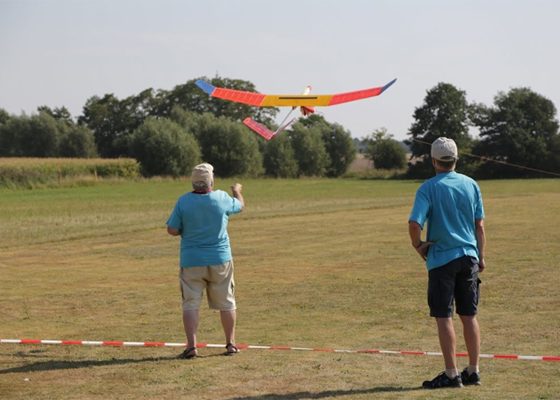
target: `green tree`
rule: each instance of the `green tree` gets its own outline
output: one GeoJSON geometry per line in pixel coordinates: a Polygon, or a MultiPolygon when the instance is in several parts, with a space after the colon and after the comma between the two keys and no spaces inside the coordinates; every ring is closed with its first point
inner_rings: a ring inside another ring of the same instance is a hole
{"type": "Polygon", "coordinates": [[[24,131],[22,137],[20,137],[21,143],[20,145],[23,153],[27,156],[38,157],[55,157],[58,153],[58,148],[61,131],[60,126],[54,118],[45,113],[38,113],[40,114],[31,116],[29,123],[29,129],[24,131]]]}
{"type": "Polygon", "coordinates": [[[73,124],[64,128],[59,140],[59,147],[56,156],[65,157],[92,158],[97,157],[97,152],[94,135],[90,129],[85,126],[73,124]]]}
{"type": "Polygon", "coordinates": [[[306,118],[301,120],[302,125],[309,127],[316,127],[320,129],[323,142],[330,162],[326,168],[325,174],[330,177],[337,177],[343,175],[347,170],[350,165],[355,158],[357,150],[349,131],[345,130],[341,125],[335,123],[333,124],[328,122],[321,116],[314,114],[306,118]]]}
{"type": "Polygon", "coordinates": [[[291,142],[289,135],[284,134],[280,134],[270,141],[266,143],[264,151],[263,161],[266,175],[281,178],[290,178],[297,177],[298,173],[298,164],[295,158],[295,154],[291,142]]]}
{"type": "MultiPolygon", "coordinates": [[[[177,105],[173,107],[169,119],[175,122],[188,131],[195,133],[208,128],[206,127],[216,121],[216,117],[209,113],[203,114],[195,113],[197,112],[188,111],[177,105]]],[[[197,133],[195,136],[199,136],[197,133]]]]}
{"type": "Polygon", "coordinates": [[[63,157],[73,157],[90,158],[98,156],[94,138],[93,133],[89,128],[83,125],[77,125],[74,121],[70,112],[65,106],[52,109],[47,106],[41,106],[37,108],[38,113],[47,115],[51,117],[56,121],[58,142],[56,156],[63,157]]]}
{"type": "MultiPolygon", "coordinates": [[[[515,88],[506,93],[500,92],[494,99],[494,105],[489,108],[478,104],[473,119],[475,124],[479,127],[481,140],[473,151],[478,155],[486,157],[506,163],[510,163],[545,170],[560,167],[554,162],[556,155],[551,154],[551,149],[556,148],[558,144],[558,129],[559,125],[556,119],[556,108],[550,100],[528,88],[515,88]]],[[[533,172],[498,163],[487,162],[480,166],[480,175],[484,177],[506,177],[539,176],[533,172]]]]}
{"type": "Polygon", "coordinates": [[[346,130],[340,124],[331,124],[330,129],[322,131],[322,137],[330,162],[326,171],[326,175],[332,177],[337,177],[343,175],[356,157],[357,152],[351,136],[350,132],[346,130]]]}
{"type": "Polygon", "coordinates": [[[38,114],[42,112],[46,113],[55,119],[59,121],[64,121],[69,124],[73,124],[73,119],[71,114],[68,109],[64,106],[52,109],[46,105],[37,107],[38,114]]]}
{"type": "Polygon", "coordinates": [[[14,129],[9,127],[14,125],[14,123],[10,122],[12,118],[8,112],[0,108],[0,156],[11,156],[13,152],[13,148],[15,140],[14,129]]]}
{"type": "Polygon", "coordinates": [[[294,151],[295,157],[298,163],[298,175],[311,176],[324,176],[330,163],[329,156],[327,152],[323,141],[321,128],[318,126],[312,126],[308,128],[302,123],[298,122],[292,126],[292,130],[285,133],[290,137],[294,151]]]}
{"type": "Polygon", "coordinates": [[[21,125],[19,117],[9,117],[0,124],[0,157],[6,157],[17,156],[19,148],[18,137],[18,133],[21,128],[20,125],[21,125]]]}
{"type": "MultiPolygon", "coordinates": [[[[147,89],[136,95],[120,100],[112,94],[107,94],[102,97],[94,96],[88,99],[78,120],[80,124],[85,124],[93,131],[100,156],[109,157],[128,156],[130,152],[129,148],[132,133],[139,127],[148,116],[171,117],[175,107],[199,114],[210,113],[218,117],[225,117],[235,121],[240,121],[249,116],[260,122],[272,124],[278,108],[261,108],[213,98],[195,85],[196,78],[182,85],[178,85],[170,91],[147,89]]],[[[213,85],[238,90],[255,91],[254,85],[247,81],[217,77],[209,80],[213,85]]]]}
{"type": "Polygon", "coordinates": [[[103,157],[117,157],[130,155],[129,147],[132,134],[144,121],[149,116],[155,115],[160,100],[154,93],[153,89],[147,89],[136,95],[120,100],[112,94],[107,94],[102,97],[94,96],[88,99],[83,108],[83,115],[78,120],[80,124],[85,124],[93,131],[99,154],[103,157]]]}
{"type": "Polygon", "coordinates": [[[193,135],[174,122],[164,118],[159,119],[152,117],[145,119],[143,124],[136,129],[132,136],[130,141],[132,154],[141,165],[142,173],[147,176],[161,175],[176,176],[188,175],[194,166],[200,162],[200,150],[196,141],[193,135]]]}
{"type": "Polygon", "coordinates": [[[560,134],[557,134],[550,140],[549,155],[547,158],[546,163],[545,170],[553,172],[560,173],[560,134]]]}
{"type": "Polygon", "coordinates": [[[0,124],[0,156],[37,157],[96,157],[96,149],[92,132],[87,127],[76,125],[72,120],[65,117],[56,118],[46,107],[40,107],[38,114],[30,115],[13,116],[4,124],[0,124]]]}
{"type": "Polygon", "coordinates": [[[227,118],[222,117],[218,118],[211,114],[207,113],[195,117],[187,123],[192,127],[195,136],[199,142],[203,160],[214,165],[217,176],[257,176],[263,173],[262,158],[256,136],[240,123],[234,122],[227,118]]]}
{"type": "Polygon", "coordinates": [[[425,178],[434,174],[430,158],[430,145],[436,138],[444,136],[455,140],[460,151],[469,152],[472,145],[472,140],[468,133],[470,108],[467,102],[465,92],[448,83],[439,83],[433,88],[428,90],[423,105],[415,109],[413,116],[414,121],[408,133],[412,138],[406,142],[410,145],[414,162],[410,164],[408,172],[409,176],[420,178],[425,178]]]}
{"type": "Polygon", "coordinates": [[[270,125],[273,124],[274,118],[278,112],[278,108],[272,107],[261,108],[224,100],[213,98],[199,88],[195,83],[197,79],[202,79],[210,83],[215,86],[232,89],[252,92],[256,92],[254,84],[248,81],[237,79],[224,78],[217,76],[211,79],[203,77],[187,81],[185,84],[179,85],[169,92],[161,92],[158,111],[158,115],[166,116],[171,115],[174,106],[179,106],[184,109],[193,112],[201,114],[206,113],[210,113],[218,117],[225,117],[235,121],[241,121],[249,116],[260,122],[270,125]]]}
{"type": "Polygon", "coordinates": [[[407,163],[405,151],[399,142],[393,139],[392,135],[390,135],[384,127],[373,132],[367,139],[368,147],[367,146],[366,156],[373,161],[375,169],[400,169],[405,167],[407,163]]]}
{"type": "Polygon", "coordinates": [[[6,123],[0,125],[0,155],[14,157],[54,157],[59,155],[59,145],[64,133],[70,126],[65,122],[57,120],[48,113],[42,111],[37,114],[29,116],[23,114],[20,116],[11,116],[6,123]]]}
{"type": "Polygon", "coordinates": [[[89,98],[83,108],[83,115],[79,117],[78,121],[82,124],[86,125],[93,131],[96,143],[99,153],[102,157],[115,157],[128,155],[125,138],[127,134],[131,134],[137,126],[129,127],[123,121],[124,115],[120,101],[112,94],[107,94],[102,97],[94,96],[89,98]]]}
{"type": "Polygon", "coordinates": [[[4,125],[10,118],[10,114],[6,111],[4,109],[0,108],[0,127],[3,123],[4,125]]]}

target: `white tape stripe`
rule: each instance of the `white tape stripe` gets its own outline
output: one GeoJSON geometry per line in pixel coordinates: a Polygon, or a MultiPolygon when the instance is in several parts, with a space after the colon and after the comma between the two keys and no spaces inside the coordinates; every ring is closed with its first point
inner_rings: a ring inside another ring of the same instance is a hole
{"type": "Polygon", "coordinates": [[[315,350],[313,348],[297,347],[292,347],[289,349],[299,351],[311,351],[315,350]]]}
{"type": "Polygon", "coordinates": [[[175,343],[165,342],[164,345],[166,347],[185,347],[185,343],[175,343]]]}
{"type": "MultiPolygon", "coordinates": [[[[185,347],[187,343],[166,342],[98,341],[62,340],[57,340],[45,339],[41,340],[27,339],[0,339],[0,344],[26,344],[67,345],[101,346],[146,347],[185,347]]],[[[308,351],[323,352],[346,353],[382,354],[393,355],[413,355],[436,356],[442,356],[442,352],[404,351],[384,350],[370,349],[358,350],[342,349],[320,348],[299,347],[260,345],[239,345],[240,348],[245,349],[278,350],[308,351]]],[[[545,361],[560,361],[560,356],[542,356],[526,355],[504,354],[480,354],[480,358],[518,360],[545,361]]],[[[199,343],[196,347],[203,348],[224,348],[224,344],[213,344],[199,343]]],[[[459,354],[459,356],[465,356],[464,352],[459,354]]]]}
{"type": "MultiPolygon", "coordinates": [[[[225,345],[219,344],[206,344],[202,347],[211,348],[225,348],[225,345]]],[[[185,346],[185,344],[182,345],[185,346]]]]}

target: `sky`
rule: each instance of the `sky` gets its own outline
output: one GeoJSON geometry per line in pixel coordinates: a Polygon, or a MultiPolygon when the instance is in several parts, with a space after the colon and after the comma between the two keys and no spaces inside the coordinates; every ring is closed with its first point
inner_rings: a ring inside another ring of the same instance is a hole
{"type": "Polygon", "coordinates": [[[12,114],[34,114],[38,106],[65,107],[77,118],[88,98],[111,93],[122,99],[148,88],[169,90],[194,78],[218,76],[251,81],[260,93],[281,94],[299,93],[309,84],[315,94],[329,94],[380,86],[397,77],[398,81],[381,96],[317,110],[327,121],[342,124],[354,137],[362,138],[383,127],[398,140],[405,139],[412,123],[414,110],[422,105],[427,91],[440,82],[450,83],[466,92],[468,101],[492,105],[494,97],[515,87],[528,87],[560,106],[560,23],[560,1],[552,0],[343,0],[133,0],[0,0],[0,107],[12,114]]]}

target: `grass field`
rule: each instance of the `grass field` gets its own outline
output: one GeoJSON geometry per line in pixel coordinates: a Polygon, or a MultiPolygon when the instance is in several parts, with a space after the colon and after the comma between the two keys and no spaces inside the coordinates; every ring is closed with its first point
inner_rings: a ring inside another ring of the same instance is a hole
{"type": "MultiPolygon", "coordinates": [[[[439,351],[434,322],[427,316],[425,267],[407,241],[407,218],[418,182],[407,181],[306,179],[302,180],[243,180],[247,210],[229,221],[236,268],[239,343],[320,348],[411,350],[439,351]]],[[[187,189],[188,181],[144,181],[99,184],[80,188],[45,189],[29,191],[0,189],[0,338],[150,341],[183,342],[177,274],[178,240],[165,234],[165,222],[177,197],[187,189]]],[[[222,357],[220,349],[202,349],[200,358],[188,361],[174,359],[179,349],[0,345],[0,399],[233,399],[242,400],[305,399],[560,399],[560,362],[481,360],[483,386],[430,392],[419,389],[421,382],[441,371],[443,364],[439,357],[378,355],[259,350],[247,350],[234,357],[222,357]]],[[[481,310],[482,353],[560,355],[560,180],[481,181],[487,217],[487,269],[483,274],[481,310]]],[[[203,308],[198,340],[209,343],[223,342],[218,314],[203,308]]],[[[459,323],[458,351],[465,351],[459,323]]],[[[217,181],[217,188],[229,188],[230,181],[217,181]]]]}

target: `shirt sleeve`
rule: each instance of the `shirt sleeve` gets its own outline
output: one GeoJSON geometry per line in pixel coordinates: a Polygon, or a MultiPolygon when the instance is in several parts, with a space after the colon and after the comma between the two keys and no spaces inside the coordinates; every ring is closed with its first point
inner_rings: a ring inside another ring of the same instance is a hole
{"type": "Polygon", "coordinates": [[[239,200],[233,197],[230,197],[231,201],[229,208],[227,212],[228,215],[240,213],[242,209],[241,204],[239,200]]]}
{"type": "Polygon", "coordinates": [[[182,232],[183,228],[183,227],[180,209],[180,204],[178,200],[173,210],[166,223],[168,227],[176,229],[182,232]]]}
{"type": "Polygon", "coordinates": [[[409,222],[412,221],[417,223],[423,228],[424,225],[429,213],[430,209],[430,204],[429,199],[422,187],[420,187],[416,193],[414,204],[409,218],[409,222]]]}
{"type": "Polygon", "coordinates": [[[476,196],[475,215],[475,219],[477,220],[484,219],[485,213],[484,215],[484,210],[481,192],[479,187],[480,186],[476,185],[476,196]]]}

